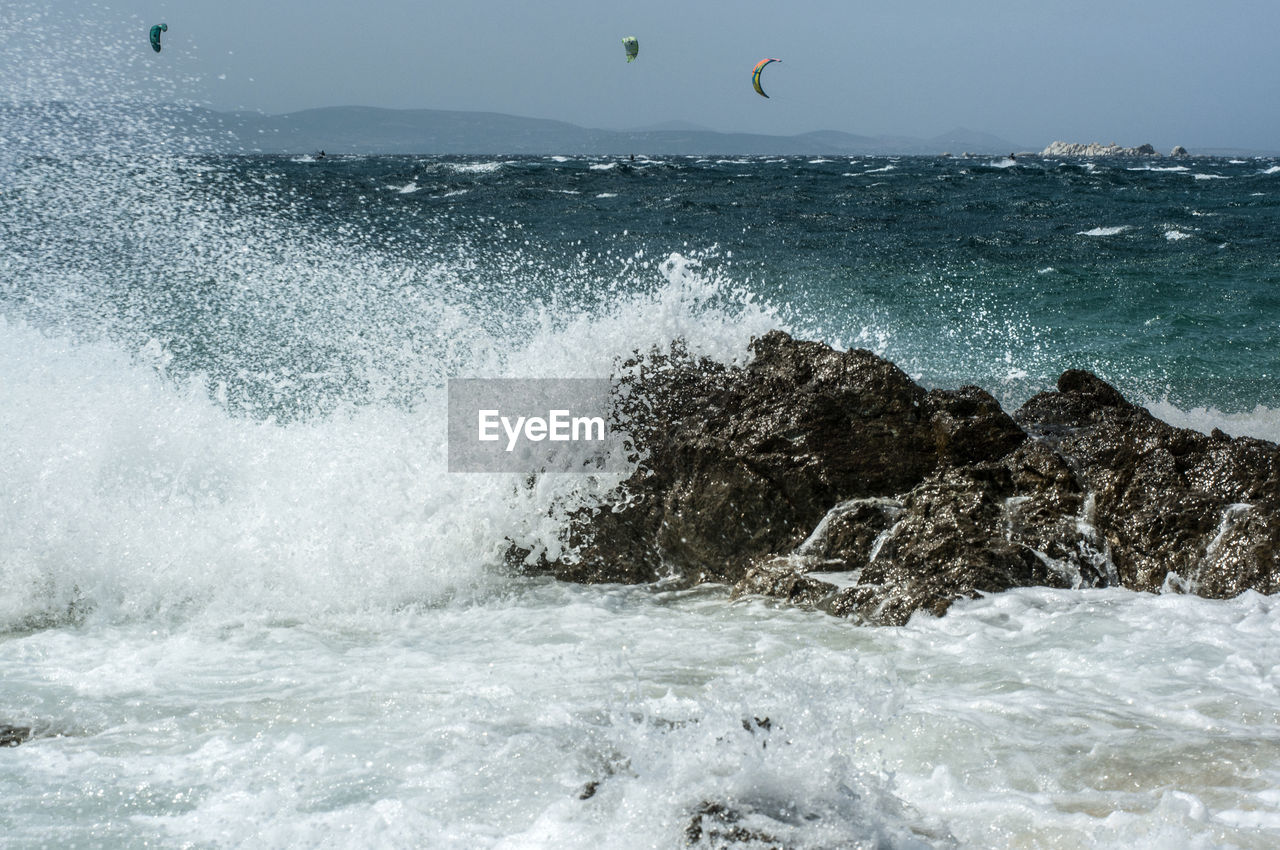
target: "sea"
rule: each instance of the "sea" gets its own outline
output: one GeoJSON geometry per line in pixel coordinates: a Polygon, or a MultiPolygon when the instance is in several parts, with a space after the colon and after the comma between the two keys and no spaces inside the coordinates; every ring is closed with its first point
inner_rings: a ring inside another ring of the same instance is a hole
{"type": "MultiPolygon", "coordinates": [[[[978,384],[1012,410],[1069,368],[1090,369],[1172,424],[1280,441],[1280,158],[1214,157],[1071,160],[1023,156],[914,157],[516,156],[209,155],[157,145],[144,117],[79,145],[65,122],[10,124],[0,167],[0,723],[32,729],[32,739],[0,752],[0,847],[319,848],[1270,848],[1280,845],[1280,600],[1250,592],[1228,601],[1110,589],[1024,589],[958,602],[942,619],[919,613],[904,627],[872,627],[703,585],[582,586],[519,573],[502,556],[512,540],[567,556],[564,517],[603,499],[620,478],[448,473],[445,405],[450,378],[606,378],[631,354],[679,347],[729,365],[748,362],[750,340],[772,329],[888,357],[926,388],[978,384]]],[[[46,110],[92,117],[95,106],[64,100],[46,110]]]]}

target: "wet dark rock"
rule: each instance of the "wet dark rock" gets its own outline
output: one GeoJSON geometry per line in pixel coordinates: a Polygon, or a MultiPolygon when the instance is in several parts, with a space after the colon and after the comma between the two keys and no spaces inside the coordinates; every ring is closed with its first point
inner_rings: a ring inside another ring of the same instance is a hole
{"type": "Polygon", "coordinates": [[[1059,379],[1057,391],[1034,396],[1015,414],[1018,421],[1068,460],[1084,488],[1093,495],[1096,530],[1105,538],[1120,581],[1126,588],[1159,591],[1171,571],[1187,581],[1194,592],[1213,597],[1228,597],[1249,589],[1271,594],[1280,589],[1280,563],[1277,559],[1277,526],[1280,522],[1280,455],[1275,444],[1251,438],[1231,438],[1219,430],[1209,435],[1172,426],[1124,399],[1116,390],[1089,373],[1069,371],[1059,379]]]}
{"type": "Polygon", "coordinates": [[[0,724],[0,747],[15,747],[29,740],[33,737],[33,729],[30,727],[23,727],[4,724],[0,724]]]}
{"type": "Polygon", "coordinates": [[[766,833],[748,828],[742,824],[744,817],[743,813],[734,808],[716,802],[704,802],[692,816],[685,830],[686,845],[692,847],[719,848],[746,847],[779,850],[786,846],[776,838],[766,833]]]}
{"type": "Polygon", "coordinates": [[[732,584],[736,595],[759,594],[876,623],[901,624],[919,609],[941,616],[954,600],[1021,586],[1083,587],[1119,584],[1139,590],[1158,591],[1173,571],[1191,591],[1214,597],[1280,589],[1280,458],[1271,442],[1181,430],[1156,419],[1091,372],[1068,370],[1054,391],[1033,397],[1011,418],[987,392],[973,386],[926,392],[897,367],[867,351],[841,352],[774,331],[753,342],[754,360],[738,369],[692,358],[680,351],[637,358],[622,367],[623,406],[645,461],[625,486],[626,502],[576,516],[567,534],[578,556],[548,563],[513,547],[512,561],[574,581],[646,582],[674,576],[688,584],[708,581],[732,584]]]}

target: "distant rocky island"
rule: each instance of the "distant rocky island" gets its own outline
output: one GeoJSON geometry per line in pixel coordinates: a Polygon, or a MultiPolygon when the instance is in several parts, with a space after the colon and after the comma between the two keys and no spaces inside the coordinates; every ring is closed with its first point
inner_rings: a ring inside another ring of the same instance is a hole
{"type": "MultiPolygon", "coordinates": [[[[1122,147],[1115,143],[1103,144],[1095,142],[1087,143],[1072,143],[1061,141],[1053,141],[1039,155],[1049,157],[1096,157],[1119,156],[1127,157],[1148,156],[1160,156],[1161,154],[1149,143],[1133,147],[1122,147]]],[[[1177,145],[1170,151],[1170,156],[1177,157],[1190,155],[1184,147],[1177,145]]]]}

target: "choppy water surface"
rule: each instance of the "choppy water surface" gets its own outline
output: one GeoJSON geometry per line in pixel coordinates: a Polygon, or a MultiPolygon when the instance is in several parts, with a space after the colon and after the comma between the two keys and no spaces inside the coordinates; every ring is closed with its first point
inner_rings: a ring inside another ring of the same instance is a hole
{"type": "Polygon", "coordinates": [[[525,488],[504,477],[445,473],[444,390],[449,376],[598,377],[631,352],[680,341],[725,363],[744,360],[750,338],[772,328],[885,354],[929,387],[977,383],[1014,406],[1071,367],[1091,368],[1174,423],[1280,439],[1280,165],[1257,159],[1059,161],[1035,158],[638,158],[208,157],[131,144],[132,125],[95,135],[91,149],[32,129],[0,153],[0,723],[34,726],[36,739],[0,753],[0,844],[8,846],[679,847],[697,813],[722,805],[742,816],[736,825],[797,847],[1272,847],[1280,840],[1280,608],[1254,593],[1229,601],[1111,591],[1025,590],[960,604],[947,617],[876,629],[703,589],[578,587],[511,575],[501,561],[509,537],[557,549],[564,516],[614,483],[560,476],[525,488]]]}

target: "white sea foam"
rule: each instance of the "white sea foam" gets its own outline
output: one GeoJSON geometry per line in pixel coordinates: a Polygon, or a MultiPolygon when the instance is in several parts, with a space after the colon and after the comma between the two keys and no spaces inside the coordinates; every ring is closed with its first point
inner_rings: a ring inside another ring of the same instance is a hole
{"type": "Polygon", "coordinates": [[[1176,426],[1208,433],[1217,428],[1233,436],[1250,436],[1280,443],[1280,410],[1260,405],[1248,412],[1225,413],[1213,407],[1194,407],[1186,410],[1164,399],[1140,402],[1156,417],[1176,426]]]}
{"type": "MultiPolygon", "coordinates": [[[[0,528],[7,529],[0,577],[9,591],[0,602],[0,628],[74,609],[116,620],[155,612],[246,605],[281,610],[343,609],[438,598],[483,581],[507,538],[554,550],[563,527],[547,509],[589,482],[550,479],[527,493],[486,477],[444,476],[443,371],[450,362],[425,352],[417,365],[411,352],[369,350],[368,386],[424,384],[416,405],[366,405],[324,418],[280,426],[235,414],[199,380],[166,378],[171,359],[158,339],[132,354],[106,342],[73,342],[0,318],[0,428],[7,436],[0,448],[0,528]]],[[[535,319],[545,328],[513,348],[512,329],[498,329],[496,340],[448,304],[417,303],[411,314],[474,352],[471,363],[454,367],[494,374],[486,352],[511,349],[505,368],[517,376],[573,377],[627,353],[688,338],[699,352],[729,361],[745,357],[745,341],[779,323],[772,310],[730,292],[726,283],[700,272],[697,259],[673,255],[649,272],[664,282],[653,294],[623,297],[605,314],[535,319]]],[[[376,289],[379,271],[371,266],[359,276],[376,289]]],[[[286,392],[295,381],[282,374],[277,385],[286,392]]]]}
{"type": "Polygon", "coordinates": [[[589,167],[591,170],[604,171],[615,169],[619,163],[613,162],[607,162],[605,163],[592,163],[589,167]]]}
{"type": "Polygon", "coordinates": [[[475,174],[484,174],[497,172],[504,167],[505,163],[496,161],[488,161],[486,162],[454,163],[447,164],[447,167],[458,173],[475,174]]]}
{"type": "Polygon", "coordinates": [[[1280,173],[1280,165],[1273,165],[1262,171],[1259,173],[1268,175],[1273,174],[1280,173]]]}
{"type": "Polygon", "coordinates": [[[1191,176],[1198,181],[1213,180],[1222,180],[1231,179],[1229,176],[1209,173],[1196,173],[1191,176]]]}
{"type": "Polygon", "coordinates": [[[596,198],[606,199],[609,198],[614,198],[619,197],[617,193],[602,192],[595,195],[596,198]]]}
{"type": "Polygon", "coordinates": [[[42,631],[10,638],[0,668],[6,682],[21,682],[30,707],[69,736],[38,740],[5,754],[0,776],[14,843],[204,843],[216,835],[221,845],[649,848],[681,846],[690,821],[709,804],[729,807],[740,826],[797,846],[848,847],[1264,847],[1275,841],[1280,772],[1258,720],[1280,710],[1271,669],[1280,647],[1280,604],[1257,593],[1222,602],[1175,594],[1025,589],[956,604],[944,619],[918,616],[903,628],[866,629],[836,618],[748,601],[730,605],[722,592],[673,593],[516,581],[504,595],[433,608],[317,616],[306,624],[259,618],[42,631]],[[50,805],[71,794],[76,807],[50,805]]]}
{"type": "Polygon", "coordinates": [[[1133,228],[1129,225],[1119,225],[1121,226],[1098,227],[1085,231],[1078,232],[1077,235],[1100,237],[1117,235],[1133,228]]]}
{"type": "Polygon", "coordinates": [[[417,192],[422,188],[412,181],[401,186],[393,186],[388,188],[395,190],[400,194],[408,194],[417,192]]]}
{"type": "Polygon", "coordinates": [[[1190,238],[1192,234],[1172,228],[1167,228],[1165,231],[1165,238],[1170,241],[1177,241],[1190,238]]]}
{"type": "Polygon", "coordinates": [[[1190,170],[1187,166],[1164,166],[1143,165],[1127,167],[1127,170],[1132,171],[1163,172],[1185,172],[1190,170]]]}

